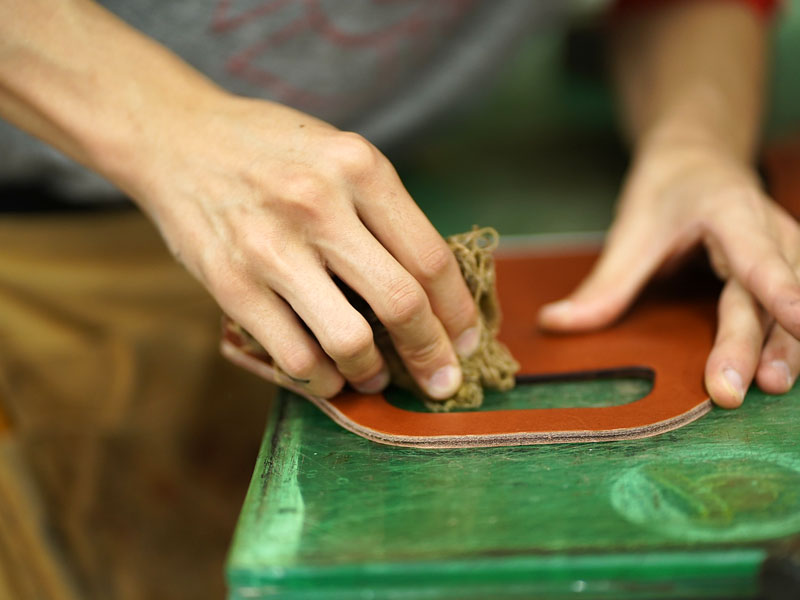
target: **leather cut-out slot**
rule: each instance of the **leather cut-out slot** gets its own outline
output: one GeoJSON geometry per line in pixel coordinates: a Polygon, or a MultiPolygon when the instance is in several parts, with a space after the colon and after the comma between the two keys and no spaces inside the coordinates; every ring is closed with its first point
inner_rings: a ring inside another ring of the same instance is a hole
{"type": "MultiPolygon", "coordinates": [[[[453,412],[487,412],[501,410],[516,410],[562,408],[606,407],[626,404],[637,401],[649,394],[652,389],[654,374],[651,368],[635,367],[557,374],[518,374],[515,389],[505,392],[486,390],[483,405],[477,409],[453,409],[453,412]]],[[[432,413],[411,391],[391,386],[382,393],[389,404],[403,410],[421,413],[432,413]]]]}
{"type": "Polygon", "coordinates": [[[520,374],[516,375],[516,382],[518,386],[551,383],[621,379],[638,379],[654,383],[655,374],[652,368],[637,366],[629,366],[604,369],[576,371],[572,372],[560,373],[520,374]]]}

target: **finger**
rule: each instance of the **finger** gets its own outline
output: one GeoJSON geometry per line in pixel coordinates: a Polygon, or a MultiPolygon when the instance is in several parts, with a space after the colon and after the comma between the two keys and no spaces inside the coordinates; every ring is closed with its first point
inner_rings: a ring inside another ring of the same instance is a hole
{"type": "MultiPolygon", "coordinates": [[[[792,388],[800,369],[800,342],[779,324],[775,324],[766,341],[756,375],[756,380],[760,388],[767,393],[776,394],[786,393],[792,388]]],[[[778,205],[772,204],[773,210],[772,215],[774,219],[778,233],[782,254],[789,263],[797,266],[800,255],[800,235],[797,222],[791,215],[778,205]]]]}
{"type": "Polygon", "coordinates": [[[770,314],[789,332],[795,337],[800,337],[800,282],[780,248],[777,232],[768,227],[755,223],[751,211],[742,203],[732,203],[723,225],[714,225],[709,233],[717,238],[725,254],[732,273],[755,296],[765,309],[770,314]]]}
{"type": "Polygon", "coordinates": [[[788,392],[792,388],[800,370],[800,342],[779,325],[776,324],[770,334],[763,351],[756,375],[756,380],[760,388],[765,392],[771,394],[782,394],[788,392]]]}
{"type": "Polygon", "coordinates": [[[597,328],[608,325],[620,316],[630,305],[635,297],[666,257],[670,249],[669,241],[661,234],[649,216],[640,217],[632,215],[620,218],[610,231],[603,250],[591,272],[573,293],[565,299],[544,306],[539,315],[540,325],[548,329],[559,330],[580,330],[597,328]]]}
{"type": "Polygon", "coordinates": [[[223,308],[235,321],[239,323],[263,346],[289,380],[277,382],[293,387],[298,386],[310,394],[327,398],[337,395],[345,381],[332,362],[324,353],[317,342],[309,335],[290,306],[270,290],[243,283],[229,288],[236,301],[230,302],[224,297],[217,298],[223,308]]]}
{"type": "Polygon", "coordinates": [[[363,225],[359,222],[341,230],[350,232],[338,238],[336,244],[323,244],[321,249],[329,267],[363,298],[386,327],[401,358],[412,376],[426,393],[434,398],[442,399],[451,397],[460,386],[462,377],[458,361],[443,325],[433,313],[424,289],[387,251],[363,225]]]}
{"type": "Polygon", "coordinates": [[[387,368],[374,342],[372,330],[366,320],[347,300],[317,259],[312,256],[294,255],[291,270],[281,273],[273,273],[270,279],[274,288],[290,305],[294,311],[311,330],[324,351],[335,363],[338,370],[357,390],[366,393],[377,393],[388,385],[390,376],[387,368]]]}
{"type": "Polygon", "coordinates": [[[755,372],[759,359],[764,338],[763,312],[754,299],[738,281],[730,280],[725,286],[721,295],[718,308],[718,326],[715,342],[706,364],[705,375],[705,386],[713,401],[722,408],[736,408],[741,404],[755,372]]]}
{"type": "Polygon", "coordinates": [[[369,230],[425,290],[434,313],[443,325],[458,354],[467,357],[477,349],[480,338],[478,311],[453,254],[443,239],[406,191],[393,169],[387,165],[385,179],[365,184],[358,192],[356,204],[359,216],[369,230]]]}

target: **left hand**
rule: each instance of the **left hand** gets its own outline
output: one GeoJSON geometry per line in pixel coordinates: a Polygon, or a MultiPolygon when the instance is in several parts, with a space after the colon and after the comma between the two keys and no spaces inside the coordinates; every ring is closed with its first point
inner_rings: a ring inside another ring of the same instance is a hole
{"type": "Polygon", "coordinates": [[[719,301],[717,335],[705,369],[705,385],[714,402],[725,409],[739,407],[753,379],[768,394],[786,393],[792,386],[800,369],[800,228],[795,220],[764,193],[754,169],[716,146],[661,141],[641,150],[636,158],[623,189],[617,214],[600,257],[592,272],[567,299],[545,306],[539,315],[542,327],[563,331],[587,330],[609,325],[629,307],[641,289],[660,267],[679,259],[702,242],[718,275],[726,281],[719,301]]]}

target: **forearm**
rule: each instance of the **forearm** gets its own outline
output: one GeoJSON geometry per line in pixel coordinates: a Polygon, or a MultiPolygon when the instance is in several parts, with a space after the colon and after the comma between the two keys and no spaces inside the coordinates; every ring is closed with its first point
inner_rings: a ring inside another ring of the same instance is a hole
{"type": "Polygon", "coordinates": [[[0,0],[0,116],[57,148],[81,163],[102,173],[123,187],[131,185],[131,173],[144,167],[139,161],[156,159],[152,152],[158,147],[158,139],[169,136],[170,119],[162,116],[167,106],[172,114],[190,111],[207,98],[221,93],[206,79],[164,48],[131,28],[104,9],[87,0],[0,0]]]}
{"type": "Polygon", "coordinates": [[[712,146],[746,160],[752,159],[757,142],[762,107],[765,72],[767,21],[743,3],[708,0],[675,2],[621,17],[614,25],[612,35],[612,58],[625,126],[635,148],[642,148],[652,142],[673,141],[699,143],[712,146]]]}

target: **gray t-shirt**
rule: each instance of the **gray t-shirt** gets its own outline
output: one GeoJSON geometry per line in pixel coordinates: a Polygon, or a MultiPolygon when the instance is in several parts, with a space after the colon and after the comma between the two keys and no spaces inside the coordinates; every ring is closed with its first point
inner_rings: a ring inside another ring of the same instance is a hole
{"type": "MultiPolygon", "coordinates": [[[[459,100],[479,92],[519,40],[534,27],[555,21],[569,2],[559,0],[106,0],[101,3],[134,27],[161,42],[226,89],[238,94],[278,101],[321,118],[337,126],[360,132],[382,149],[413,132],[459,100]]],[[[64,196],[83,200],[117,196],[112,185],[5,122],[0,121],[0,182],[41,180],[57,187],[64,196]]]]}

